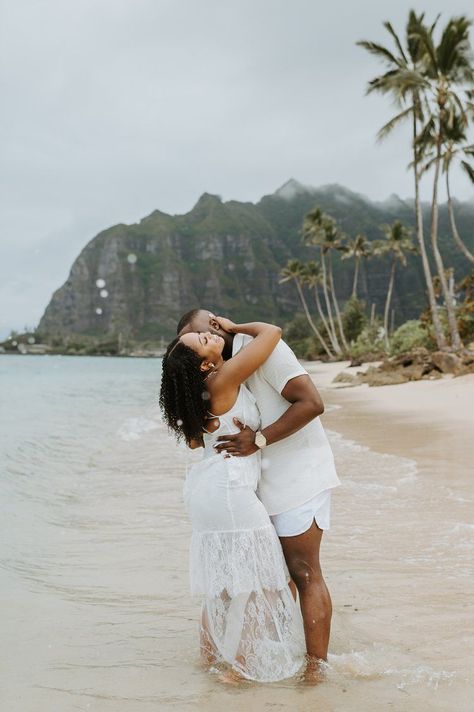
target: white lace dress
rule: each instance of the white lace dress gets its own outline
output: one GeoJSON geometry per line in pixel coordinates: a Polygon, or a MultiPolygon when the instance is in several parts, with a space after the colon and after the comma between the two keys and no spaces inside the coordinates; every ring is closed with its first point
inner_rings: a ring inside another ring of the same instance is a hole
{"type": "Polygon", "coordinates": [[[204,436],[204,458],[188,470],[184,492],[184,497],[193,528],[190,556],[191,593],[204,596],[201,619],[201,643],[204,653],[211,662],[228,664],[246,678],[263,682],[275,681],[293,676],[303,664],[305,649],[301,614],[288,587],[288,575],[280,543],[266,510],[255,494],[260,472],[260,451],[251,456],[225,458],[212,448],[220,434],[238,432],[233,417],[257,430],[259,423],[259,414],[252,393],[242,384],[235,404],[227,413],[219,416],[220,426],[215,432],[204,436]]]}

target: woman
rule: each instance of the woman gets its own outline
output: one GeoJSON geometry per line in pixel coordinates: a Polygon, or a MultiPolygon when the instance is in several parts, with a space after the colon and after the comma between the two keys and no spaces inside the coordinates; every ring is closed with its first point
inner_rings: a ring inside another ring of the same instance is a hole
{"type": "Polygon", "coordinates": [[[201,650],[209,665],[224,662],[243,677],[263,682],[285,679],[295,674],[303,663],[305,649],[301,615],[290,592],[287,572],[279,540],[263,505],[255,495],[260,471],[260,451],[248,457],[232,457],[216,453],[214,447],[218,434],[236,432],[235,418],[257,430],[259,425],[259,414],[253,396],[243,383],[269,356],[281,337],[281,328],[258,322],[237,325],[225,318],[216,317],[224,330],[251,335],[254,339],[234,357],[224,362],[222,355],[224,339],[209,332],[185,334],[170,344],[164,357],[160,401],[165,420],[178,439],[184,439],[190,447],[204,446],[204,459],[188,471],[185,488],[185,501],[193,527],[190,557],[191,591],[203,596],[201,616],[201,650]]]}

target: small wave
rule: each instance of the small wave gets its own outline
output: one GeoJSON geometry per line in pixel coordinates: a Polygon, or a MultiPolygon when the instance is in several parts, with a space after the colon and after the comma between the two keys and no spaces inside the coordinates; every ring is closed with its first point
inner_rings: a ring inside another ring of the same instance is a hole
{"type": "Polygon", "coordinates": [[[393,485],[387,485],[375,483],[355,482],[357,481],[345,479],[344,484],[347,488],[362,491],[383,492],[390,493],[394,493],[398,491],[397,487],[393,485]]]}
{"type": "Polygon", "coordinates": [[[471,552],[474,546],[473,536],[472,533],[474,529],[474,523],[459,522],[447,531],[447,543],[449,540],[449,547],[456,549],[461,555],[461,552],[466,551],[471,552]]]}
{"type": "Polygon", "coordinates": [[[450,529],[450,533],[458,534],[459,533],[472,531],[474,528],[474,523],[465,523],[461,522],[456,524],[455,524],[451,530],[450,529]]]}
{"type": "MultiPolygon", "coordinates": [[[[417,463],[412,459],[388,453],[380,453],[373,450],[369,447],[347,438],[335,431],[326,431],[336,456],[336,462],[343,462],[346,470],[355,474],[357,470],[366,474],[370,472],[376,477],[391,476],[390,485],[380,484],[367,484],[367,489],[378,489],[396,493],[399,485],[411,485],[417,480],[418,470],[417,463]]],[[[366,484],[361,482],[357,479],[358,484],[361,483],[363,488],[366,484]]]]}
{"type": "Polygon", "coordinates": [[[423,664],[408,667],[401,651],[387,650],[380,646],[374,644],[373,648],[363,651],[357,651],[336,655],[328,655],[329,666],[335,672],[354,678],[376,679],[389,676],[398,679],[397,688],[402,689],[416,685],[425,685],[436,690],[441,682],[447,682],[451,684],[457,673],[444,670],[435,670],[431,666],[423,664]]]}
{"type": "Polygon", "coordinates": [[[471,504],[473,500],[462,496],[458,494],[452,489],[448,487],[443,487],[444,491],[446,491],[448,499],[453,500],[453,501],[462,503],[471,504]]]}
{"type": "Polygon", "coordinates": [[[142,417],[135,418],[129,418],[124,422],[117,432],[118,437],[127,442],[138,440],[146,433],[158,429],[161,424],[157,421],[142,417]]]}
{"type": "Polygon", "coordinates": [[[398,689],[404,689],[410,685],[425,684],[429,687],[436,690],[442,681],[448,681],[448,684],[451,684],[457,673],[443,670],[437,671],[429,666],[420,665],[414,669],[401,669],[387,670],[385,674],[400,674],[406,678],[397,685],[398,689]]]}
{"type": "Polygon", "coordinates": [[[325,404],[325,413],[334,412],[332,411],[338,410],[342,408],[342,406],[338,404],[325,404]]]}
{"type": "Polygon", "coordinates": [[[336,445],[338,448],[351,450],[357,452],[365,452],[369,450],[369,447],[358,443],[345,437],[341,434],[337,432],[326,429],[326,433],[331,443],[336,445]]]}

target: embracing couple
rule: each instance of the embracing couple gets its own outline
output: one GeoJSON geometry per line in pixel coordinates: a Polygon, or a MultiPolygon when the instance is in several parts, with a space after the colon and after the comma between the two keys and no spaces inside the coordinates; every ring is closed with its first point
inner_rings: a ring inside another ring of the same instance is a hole
{"type": "Polygon", "coordinates": [[[340,484],[335,470],[332,452],[318,415],[324,411],[323,403],[310,377],[281,337],[280,327],[260,322],[238,324],[199,308],[183,316],[177,327],[178,336],[169,344],[163,362],[160,404],[168,428],[191,448],[204,447],[203,459],[189,469],[183,493],[193,528],[190,557],[191,591],[203,597],[200,625],[201,653],[210,667],[221,663],[230,667],[230,674],[262,682],[285,679],[304,669],[307,679],[319,679],[327,656],[332,609],[330,596],[321,572],[319,554],[322,531],[329,528],[331,489],[340,484]]]}

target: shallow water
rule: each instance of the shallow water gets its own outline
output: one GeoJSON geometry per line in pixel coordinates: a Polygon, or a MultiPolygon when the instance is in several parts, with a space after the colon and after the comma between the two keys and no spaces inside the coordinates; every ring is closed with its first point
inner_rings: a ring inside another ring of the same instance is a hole
{"type": "MultiPolygon", "coordinates": [[[[454,480],[433,481],[418,472],[414,461],[377,453],[330,432],[343,486],[333,496],[332,529],[323,541],[323,565],[334,603],[333,632],[327,682],[316,688],[307,688],[297,679],[271,685],[245,683],[235,687],[224,686],[216,675],[202,671],[197,654],[197,603],[188,596],[187,559],[189,528],[180,498],[186,460],[200,456],[175,445],[160,422],[157,404],[159,361],[101,358],[11,356],[0,358],[0,450],[2,466],[0,478],[0,567],[2,709],[12,712],[66,712],[73,710],[132,712],[167,709],[205,710],[326,710],[470,710],[469,662],[474,652],[468,614],[472,599],[472,542],[471,491],[454,480]]],[[[331,413],[331,424],[337,423],[337,412],[331,413]]]]}

